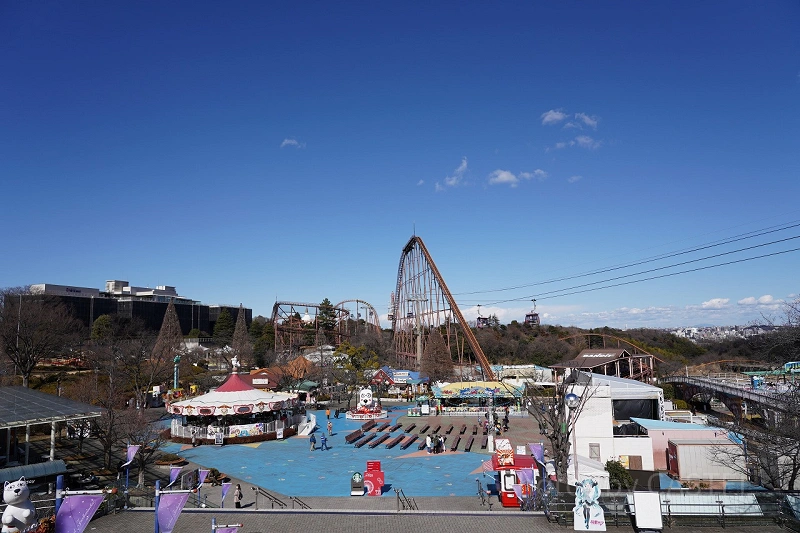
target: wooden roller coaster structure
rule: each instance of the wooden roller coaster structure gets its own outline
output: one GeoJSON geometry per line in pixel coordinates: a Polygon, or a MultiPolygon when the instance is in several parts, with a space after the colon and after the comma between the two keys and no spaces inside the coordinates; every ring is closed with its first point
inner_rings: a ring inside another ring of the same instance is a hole
{"type": "Polygon", "coordinates": [[[428,250],[420,237],[414,235],[403,248],[398,269],[396,290],[390,304],[389,315],[394,336],[394,346],[398,364],[420,370],[422,357],[432,331],[439,331],[444,339],[452,358],[458,344],[457,333],[459,328],[482,370],[484,380],[495,380],[494,373],[474,334],[463,316],[428,250]]]}

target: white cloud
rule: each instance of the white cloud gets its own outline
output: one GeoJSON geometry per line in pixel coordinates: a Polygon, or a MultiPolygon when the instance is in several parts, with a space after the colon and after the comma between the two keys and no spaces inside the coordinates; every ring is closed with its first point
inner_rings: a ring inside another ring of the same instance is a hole
{"type": "Polygon", "coordinates": [[[424,185],[425,181],[421,179],[421,180],[418,181],[417,186],[419,186],[424,185]]]}
{"type": "Polygon", "coordinates": [[[701,303],[701,309],[724,309],[728,307],[729,299],[727,298],[715,298],[701,303]]]}
{"type": "Polygon", "coordinates": [[[298,148],[298,149],[305,148],[306,144],[298,142],[296,139],[289,138],[285,138],[282,142],[279,148],[283,148],[288,146],[298,148]]]}
{"type": "Polygon", "coordinates": [[[589,136],[583,135],[575,138],[575,143],[580,147],[590,149],[598,149],[601,145],[601,141],[598,141],[589,136]]]}
{"type": "Polygon", "coordinates": [[[489,176],[489,185],[502,184],[508,184],[512,187],[516,187],[519,181],[519,179],[512,173],[508,171],[499,169],[492,172],[489,176]]]}
{"type": "Polygon", "coordinates": [[[582,179],[582,176],[580,175],[574,175],[570,177],[569,177],[567,181],[570,183],[574,183],[582,179]]]}
{"type": "Polygon", "coordinates": [[[593,129],[597,129],[598,120],[596,116],[590,116],[584,113],[576,113],[575,118],[583,122],[587,126],[593,129]]]}
{"type": "MultiPolygon", "coordinates": [[[[468,168],[467,158],[466,156],[462,158],[461,163],[458,168],[454,170],[453,174],[451,176],[445,177],[444,182],[444,186],[450,187],[454,187],[459,185],[462,181],[465,174],[468,168]]],[[[439,191],[443,190],[444,187],[437,182],[436,185],[436,190],[439,191]]]]}
{"type": "Polygon", "coordinates": [[[737,304],[745,306],[752,306],[756,305],[763,306],[771,306],[782,303],[783,301],[777,300],[770,295],[764,295],[758,298],[752,297],[748,297],[738,301],[737,304]]]}
{"type": "Polygon", "coordinates": [[[541,169],[537,169],[532,172],[521,172],[518,177],[529,180],[534,178],[541,182],[548,177],[548,173],[541,169]]]}
{"type": "Polygon", "coordinates": [[[567,114],[559,110],[549,110],[541,115],[542,125],[549,125],[556,124],[562,121],[567,118],[567,114]]]}

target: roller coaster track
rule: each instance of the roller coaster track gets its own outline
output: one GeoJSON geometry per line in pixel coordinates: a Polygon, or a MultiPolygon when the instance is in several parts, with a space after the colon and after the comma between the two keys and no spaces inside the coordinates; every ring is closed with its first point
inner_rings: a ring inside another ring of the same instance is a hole
{"type": "Polygon", "coordinates": [[[463,316],[428,250],[420,237],[413,236],[403,248],[398,269],[396,292],[396,297],[390,310],[396,355],[400,364],[415,364],[419,370],[422,355],[431,331],[438,330],[442,335],[451,354],[458,343],[455,326],[458,325],[483,372],[484,380],[494,380],[493,371],[475,336],[463,316]]]}

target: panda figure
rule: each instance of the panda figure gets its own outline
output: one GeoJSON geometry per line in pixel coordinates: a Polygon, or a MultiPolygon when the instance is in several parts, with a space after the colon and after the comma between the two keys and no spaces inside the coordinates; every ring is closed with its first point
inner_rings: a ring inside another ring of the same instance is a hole
{"type": "Polygon", "coordinates": [[[7,505],[6,509],[2,512],[2,533],[17,533],[25,530],[34,523],[36,514],[34,505],[29,499],[30,493],[26,479],[22,476],[18,481],[8,482],[4,482],[3,499],[7,505]]]}

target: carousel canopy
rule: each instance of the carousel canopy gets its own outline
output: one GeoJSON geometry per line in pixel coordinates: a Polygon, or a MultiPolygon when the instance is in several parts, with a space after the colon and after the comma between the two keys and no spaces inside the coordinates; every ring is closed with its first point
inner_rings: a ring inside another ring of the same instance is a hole
{"type": "Polygon", "coordinates": [[[296,395],[278,392],[269,392],[256,389],[249,385],[236,374],[231,374],[222,385],[212,392],[199,396],[168,404],[167,409],[171,414],[193,416],[225,416],[241,414],[248,414],[275,411],[292,406],[296,403],[296,395]]]}
{"type": "Polygon", "coordinates": [[[435,398],[462,398],[466,399],[473,398],[505,398],[522,397],[522,390],[509,384],[497,381],[477,381],[473,382],[458,382],[440,386],[432,386],[435,398]]]}

